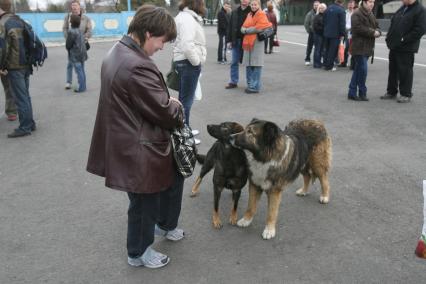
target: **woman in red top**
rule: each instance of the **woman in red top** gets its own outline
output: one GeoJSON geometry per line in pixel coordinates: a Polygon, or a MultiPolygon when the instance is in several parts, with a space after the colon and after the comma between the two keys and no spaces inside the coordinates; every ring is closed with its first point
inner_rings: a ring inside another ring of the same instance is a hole
{"type": "Polygon", "coordinates": [[[275,14],[273,10],[273,5],[271,1],[268,1],[267,4],[267,9],[266,14],[269,21],[271,23],[274,30],[274,34],[264,41],[265,46],[264,53],[267,54],[271,54],[273,49],[273,46],[274,38],[277,32],[277,19],[275,14]],[[268,44],[269,46],[269,53],[268,50],[268,44]]]}

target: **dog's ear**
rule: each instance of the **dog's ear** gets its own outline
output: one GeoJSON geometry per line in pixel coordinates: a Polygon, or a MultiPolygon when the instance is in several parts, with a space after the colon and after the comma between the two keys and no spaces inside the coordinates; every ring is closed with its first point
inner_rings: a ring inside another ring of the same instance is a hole
{"type": "Polygon", "coordinates": [[[232,125],[232,134],[234,134],[239,133],[244,131],[244,127],[238,123],[234,122],[232,125]]]}
{"type": "Polygon", "coordinates": [[[279,131],[280,131],[277,125],[271,122],[266,122],[263,127],[263,135],[265,146],[273,146],[274,142],[275,142],[279,135],[279,131]]]}
{"type": "Polygon", "coordinates": [[[253,118],[250,123],[251,124],[255,123],[256,122],[260,120],[256,118],[253,118]]]}

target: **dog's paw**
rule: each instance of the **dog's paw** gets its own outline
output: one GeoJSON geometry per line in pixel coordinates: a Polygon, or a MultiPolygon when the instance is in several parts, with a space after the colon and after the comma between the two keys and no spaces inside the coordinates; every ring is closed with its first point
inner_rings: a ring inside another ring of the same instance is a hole
{"type": "Polygon", "coordinates": [[[222,223],[220,219],[213,219],[213,225],[215,229],[221,229],[222,227],[222,223]]]}
{"type": "Polygon", "coordinates": [[[276,232],[275,228],[273,228],[265,227],[265,228],[262,234],[263,239],[268,240],[274,238],[276,234],[276,232]]]}
{"type": "Polygon", "coordinates": [[[231,215],[229,221],[230,224],[232,225],[236,225],[237,223],[237,215],[235,214],[236,215],[231,215]]]}
{"type": "Polygon", "coordinates": [[[242,218],[237,222],[237,226],[242,227],[247,227],[251,224],[252,220],[253,219],[245,219],[244,217],[242,218]]]}
{"type": "Polygon", "coordinates": [[[296,191],[296,195],[302,197],[306,196],[308,193],[303,190],[303,188],[301,188],[296,191]]]}
{"type": "Polygon", "coordinates": [[[321,204],[325,204],[329,203],[329,196],[322,196],[321,194],[319,201],[321,204]]]}

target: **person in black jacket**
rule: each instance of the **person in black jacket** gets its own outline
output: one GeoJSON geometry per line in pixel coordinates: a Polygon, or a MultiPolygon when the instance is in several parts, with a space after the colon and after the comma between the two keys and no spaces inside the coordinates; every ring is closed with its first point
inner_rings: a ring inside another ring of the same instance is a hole
{"type": "Polygon", "coordinates": [[[324,30],[323,17],[324,13],[327,8],[326,4],[325,3],[321,3],[318,8],[318,12],[315,16],[313,20],[314,40],[314,48],[315,46],[314,55],[314,62],[313,67],[316,68],[321,68],[323,63],[322,61],[324,54],[323,36],[324,30]]]}
{"type": "Polygon", "coordinates": [[[226,54],[226,39],[227,29],[229,24],[231,7],[229,2],[225,1],[221,9],[218,13],[217,18],[218,22],[217,23],[217,32],[219,37],[218,50],[218,60],[217,58],[218,63],[223,64],[227,61],[226,54]]]}
{"type": "Polygon", "coordinates": [[[380,99],[396,99],[398,88],[401,96],[397,101],[401,103],[410,102],[412,95],[414,54],[418,52],[420,41],[426,30],[426,15],[424,7],[420,4],[418,0],[402,0],[403,6],[396,12],[392,18],[390,27],[386,37],[386,41],[387,45],[390,50],[389,55],[389,71],[387,89],[387,93],[380,99]]]}
{"type": "Polygon", "coordinates": [[[339,42],[344,39],[345,34],[346,16],[343,6],[344,0],[335,0],[335,3],[329,6],[324,14],[323,20],[324,24],[324,42],[326,51],[325,52],[324,68],[329,71],[330,70],[335,71],[336,69],[334,65],[335,60],[337,56],[339,42]]]}
{"type": "Polygon", "coordinates": [[[242,47],[242,42],[243,36],[241,32],[241,28],[249,12],[251,12],[251,8],[249,6],[249,0],[241,0],[240,6],[232,11],[228,30],[226,39],[228,46],[228,48],[232,48],[232,60],[230,68],[230,82],[224,88],[229,89],[237,88],[239,79],[239,64],[242,63],[243,52],[242,47]]]}

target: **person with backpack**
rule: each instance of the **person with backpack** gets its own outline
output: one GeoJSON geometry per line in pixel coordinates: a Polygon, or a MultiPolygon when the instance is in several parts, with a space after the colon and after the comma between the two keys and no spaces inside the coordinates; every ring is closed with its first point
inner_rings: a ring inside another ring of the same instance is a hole
{"type": "MultiPolygon", "coordinates": [[[[79,0],[72,0],[71,3],[71,13],[67,14],[64,19],[63,28],[63,32],[65,40],[66,39],[71,26],[70,19],[71,21],[71,15],[76,15],[80,17],[80,24],[79,28],[84,36],[86,46],[89,47],[88,40],[92,35],[92,26],[90,18],[88,16],[84,15],[81,9],[79,0]]],[[[67,68],[66,82],[65,89],[71,89],[72,83],[72,76],[73,66],[72,62],[68,61],[67,68]]]]}
{"type": "Polygon", "coordinates": [[[0,45],[4,54],[2,58],[0,74],[7,77],[12,95],[17,107],[19,122],[19,127],[8,135],[9,138],[23,137],[31,134],[31,132],[36,130],[36,125],[33,119],[33,112],[31,100],[29,92],[29,77],[32,73],[32,66],[29,55],[30,51],[21,44],[25,41],[24,36],[26,28],[25,22],[19,17],[11,12],[11,0],[0,0],[0,7],[4,12],[1,18],[1,26],[4,31],[5,37],[0,39],[0,45]]]}
{"type": "Polygon", "coordinates": [[[66,41],[66,48],[68,52],[68,60],[72,65],[76,72],[78,80],[79,87],[73,91],[78,93],[86,91],[86,74],[85,76],[84,62],[88,59],[84,36],[79,28],[81,19],[78,15],[71,15],[70,19],[71,23],[71,28],[68,33],[66,41]]]}

